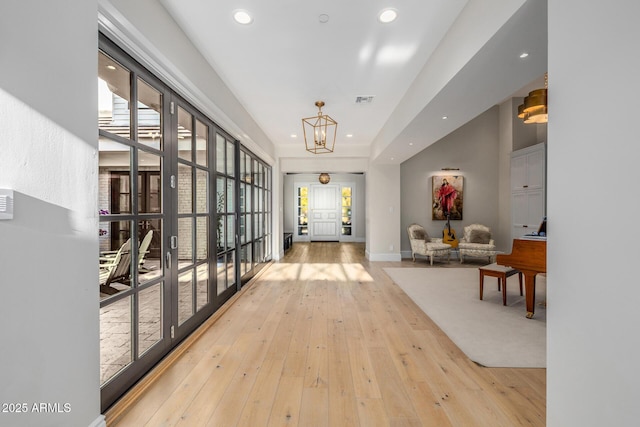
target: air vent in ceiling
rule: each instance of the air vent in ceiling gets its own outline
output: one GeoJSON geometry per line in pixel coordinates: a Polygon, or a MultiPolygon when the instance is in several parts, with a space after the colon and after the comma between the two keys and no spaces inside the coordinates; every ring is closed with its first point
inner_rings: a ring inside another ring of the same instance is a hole
{"type": "Polygon", "coordinates": [[[374,98],[374,96],[358,96],[355,102],[358,104],[367,104],[372,102],[374,98]]]}

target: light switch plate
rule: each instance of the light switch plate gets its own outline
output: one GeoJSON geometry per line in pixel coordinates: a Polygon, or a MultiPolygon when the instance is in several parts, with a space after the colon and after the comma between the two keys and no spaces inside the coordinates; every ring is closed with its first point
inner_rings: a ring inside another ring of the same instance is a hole
{"type": "Polygon", "coordinates": [[[14,205],[14,194],[13,190],[7,189],[0,189],[0,220],[9,220],[13,219],[14,205]]]}

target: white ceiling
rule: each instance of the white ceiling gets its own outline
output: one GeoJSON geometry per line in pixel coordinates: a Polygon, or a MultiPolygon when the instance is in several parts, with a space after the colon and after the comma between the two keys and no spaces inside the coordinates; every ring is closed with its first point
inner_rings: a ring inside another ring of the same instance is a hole
{"type": "Polygon", "coordinates": [[[160,0],[165,7],[276,147],[276,152],[291,157],[305,157],[301,118],[317,115],[316,100],[326,102],[323,112],[339,122],[335,157],[366,157],[374,161],[401,162],[492,106],[515,94],[522,96],[538,84],[546,69],[546,0],[351,0],[347,1],[255,0],[160,0]],[[388,7],[396,9],[399,17],[392,24],[381,24],[377,18],[379,12],[388,7]],[[232,15],[236,9],[244,9],[254,17],[250,25],[236,24],[232,15]],[[373,103],[356,104],[357,96],[374,96],[373,103]],[[518,57],[523,50],[531,54],[524,61],[518,57]],[[328,23],[319,22],[322,14],[328,15],[328,23]]]}

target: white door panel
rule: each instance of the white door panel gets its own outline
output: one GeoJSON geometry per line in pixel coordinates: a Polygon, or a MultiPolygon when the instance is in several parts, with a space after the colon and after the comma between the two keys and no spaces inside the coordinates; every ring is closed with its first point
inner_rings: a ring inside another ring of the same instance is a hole
{"type": "Polygon", "coordinates": [[[311,240],[323,240],[321,241],[339,240],[339,228],[338,223],[340,216],[340,188],[336,185],[313,185],[311,188],[311,212],[310,223],[311,240]]]}

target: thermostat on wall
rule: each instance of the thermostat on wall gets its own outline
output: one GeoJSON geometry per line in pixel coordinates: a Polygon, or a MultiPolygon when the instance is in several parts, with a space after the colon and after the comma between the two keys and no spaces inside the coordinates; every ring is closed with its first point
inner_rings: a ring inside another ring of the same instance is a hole
{"type": "Polygon", "coordinates": [[[13,207],[14,194],[13,190],[5,189],[0,189],[0,220],[6,220],[13,219],[13,211],[14,205],[13,207]]]}

